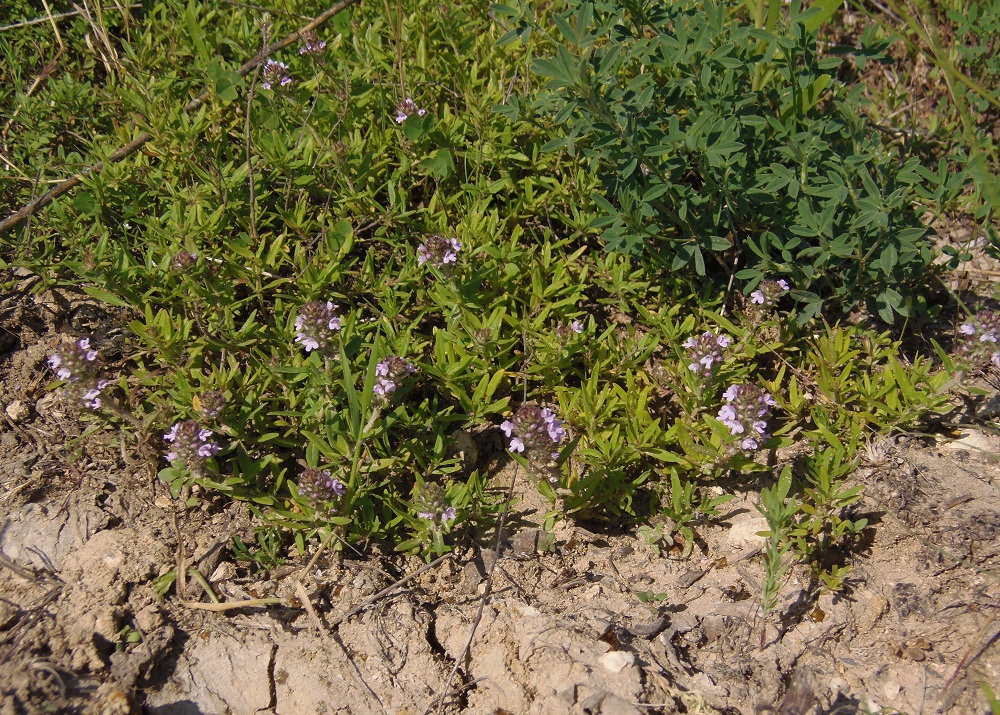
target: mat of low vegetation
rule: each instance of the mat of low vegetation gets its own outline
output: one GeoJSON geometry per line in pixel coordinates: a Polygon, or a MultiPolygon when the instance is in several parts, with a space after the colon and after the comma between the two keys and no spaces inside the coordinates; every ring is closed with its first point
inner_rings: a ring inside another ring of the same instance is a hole
{"type": "MultiPolygon", "coordinates": [[[[851,476],[881,435],[935,431],[984,394],[966,379],[1000,365],[1000,320],[986,291],[955,293],[951,275],[974,251],[935,232],[959,215],[973,224],[988,252],[1000,249],[993,221],[995,151],[988,124],[998,106],[990,57],[967,48],[954,57],[936,34],[901,9],[892,17],[839,12],[840,3],[680,2],[650,8],[627,2],[479,6],[428,2],[347,5],[307,31],[299,29],[327,8],[311,2],[265,12],[241,5],[173,1],[40,13],[28,0],[16,0],[0,33],[3,185],[0,210],[10,216],[74,174],[81,184],[13,220],[0,238],[4,287],[25,295],[79,288],[101,308],[75,311],[46,355],[48,386],[91,431],[108,433],[151,465],[181,510],[221,496],[247,505],[257,536],[230,544],[238,559],[269,570],[292,552],[388,549],[432,560],[503,522],[513,489],[492,479],[507,462],[547,500],[543,528],[635,529],[655,552],[693,553],[699,527],[751,483],[768,530],[759,593],[761,643],[792,563],[808,568],[811,594],[844,590],[850,559],[873,526],[857,509],[864,486],[851,476]],[[905,42],[930,46],[947,81],[937,125],[921,131],[891,128],[892,98],[876,96],[863,79],[905,42]],[[498,460],[480,459],[489,444],[500,444],[498,460]]],[[[969,15],[943,14],[959,36],[996,37],[996,8],[978,5],[969,15]]],[[[161,597],[175,588],[176,567],[155,580],[161,597]]]]}

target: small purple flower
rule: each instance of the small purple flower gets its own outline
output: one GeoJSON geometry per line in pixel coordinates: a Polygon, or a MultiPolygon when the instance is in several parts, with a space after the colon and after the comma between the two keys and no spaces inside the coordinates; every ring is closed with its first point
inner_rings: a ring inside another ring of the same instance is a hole
{"type": "Polygon", "coordinates": [[[173,449],[167,453],[166,458],[171,463],[179,461],[186,468],[195,472],[200,472],[205,460],[219,453],[222,447],[212,440],[213,434],[212,430],[204,428],[193,420],[184,420],[173,425],[170,430],[163,436],[165,441],[171,443],[173,449]]]}
{"type": "Polygon", "coordinates": [[[329,470],[321,470],[313,468],[306,468],[299,477],[298,490],[300,495],[304,496],[312,502],[317,509],[324,510],[330,503],[335,501],[346,493],[346,487],[339,479],[332,477],[329,470]]]}
{"type": "Polygon", "coordinates": [[[767,421],[770,416],[771,410],[776,404],[771,395],[755,385],[741,385],[733,384],[723,392],[723,398],[728,402],[719,409],[717,419],[728,428],[732,436],[744,436],[740,443],[742,449],[749,452],[757,450],[767,439],[767,421]]]}
{"type": "Polygon", "coordinates": [[[334,334],[341,329],[341,318],[335,312],[338,306],[329,301],[325,303],[319,301],[307,303],[301,307],[295,321],[295,328],[297,332],[295,342],[301,343],[307,352],[315,350],[328,350],[332,348],[334,341],[334,334]]]}
{"type": "Polygon", "coordinates": [[[686,339],[682,345],[688,351],[688,357],[691,361],[688,366],[691,371],[695,373],[711,374],[716,366],[724,361],[724,354],[723,350],[731,344],[731,338],[724,334],[717,334],[711,331],[705,331],[699,336],[692,336],[686,339]]]}
{"type": "Polygon", "coordinates": [[[564,424],[550,408],[540,408],[533,404],[525,404],[518,409],[511,420],[506,420],[501,424],[501,428],[510,440],[509,449],[513,452],[524,453],[525,451],[548,454],[554,444],[558,444],[566,435],[564,424]]]}
{"type": "Polygon", "coordinates": [[[263,78],[261,85],[264,90],[270,90],[276,86],[285,86],[291,83],[292,79],[287,73],[287,65],[281,62],[272,59],[268,59],[263,68],[263,78]]]}
{"type": "Polygon", "coordinates": [[[103,403],[100,396],[103,390],[112,384],[110,380],[102,379],[97,381],[93,387],[83,393],[84,404],[87,408],[95,410],[99,409],[103,403]]]}
{"type": "Polygon", "coordinates": [[[1000,313],[989,310],[984,310],[959,327],[958,331],[963,337],[959,345],[959,352],[975,363],[988,361],[995,365],[1000,366],[1000,313]]]}
{"type": "Polygon", "coordinates": [[[395,391],[406,377],[416,371],[416,367],[411,363],[400,357],[391,357],[381,361],[376,365],[376,380],[372,392],[381,397],[386,397],[395,391]]]}
{"type": "Polygon", "coordinates": [[[418,247],[417,252],[418,266],[427,263],[440,267],[457,264],[458,254],[463,245],[456,239],[438,235],[432,235],[422,244],[418,247]]]}
{"type": "Polygon", "coordinates": [[[563,424],[550,409],[545,408],[540,412],[545,421],[547,433],[554,443],[558,443],[566,434],[563,424]]]}
{"type": "Polygon", "coordinates": [[[585,323],[580,320],[572,320],[570,324],[558,323],[554,329],[555,334],[561,346],[565,347],[573,336],[581,334],[585,331],[585,323]]]}
{"type": "Polygon", "coordinates": [[[425,116],[426,109],[418,107],[411,98],[407,97],[397,105],[397,110],[396,123],[403,124],[411,114],[416,114],[421,117],[425,116]]]}
{"type": "Polygon", "coordinates": [[[759,310],[773,308],[777,303],[782,293],[790,290],[790,285],[786,279],[772,280],[765,279],[760,282],[756,290],[750,293],[750,301],[759,310]]]}
{"type": "Polygon", "coordinates": [[[314,30],[309,30],[300,34],[303,45],[299,50],[299,55],[321,55],[325,52],[326,42],[319,40],[314,30]]]}

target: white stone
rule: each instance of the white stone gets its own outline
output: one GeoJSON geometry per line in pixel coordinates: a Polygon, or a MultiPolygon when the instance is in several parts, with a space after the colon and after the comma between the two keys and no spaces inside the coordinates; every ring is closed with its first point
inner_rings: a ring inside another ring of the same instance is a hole
{"type": "Polygon", "coordinates": [[[757,532],[767,532],[769,528],[766,519],[762,517],[751,517],[735,523],[731,526],[727,538],[729,545],[736,551],[741,551],[752,547],[763,546],[767,537],[761,536],[757,532]]]}
{"type": "Polygon", "coordinates": [[[901,685],[895,681],[888,681],[883,686],[882,690],[887,700],[892,701],[897,697],[901,689],[901,685]]]}
{"type": "Polygon", "coordinates": [[[21,424],[29,420],[32,414],[32,407],[27,401],[17,399],[11,402],[6,406],[5,411],[8,418],[15,424],[21,424]]]}
{"type": "Polygon", "coordinates": [[[1000,439],[994,436],[978,430],[970,430],[963,433],[961,437],[955,440],[949,442],[945,442],[944,446],[954,450],[963,450],[973,452],[996,453],[1000,453],[1000,439]]]}
{"type": "Polygon", "coordinates": [[[835,699],[837,695],[842,693],[845,694],[849,693],[851,689],[850,685],[846,679],[839,676],[834,676],[829,683],[829,688],[835,699]]]}
{"type": "Polygon", "coordinates": [[[614,674],[618,674],[624,669],[634,664],[635,660],[634,654],[624,651],[611,651],[603,655],[598,659],[598,663],[605,669],[614,674]]]}

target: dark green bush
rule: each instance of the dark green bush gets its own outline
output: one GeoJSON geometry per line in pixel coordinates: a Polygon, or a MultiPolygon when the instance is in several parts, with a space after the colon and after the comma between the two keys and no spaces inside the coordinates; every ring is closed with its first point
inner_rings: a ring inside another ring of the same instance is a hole
{"type": "MultiPolygon", "coordinates": [[[[775,2],[752,22],[736,4],[688,1],[652,5],[624,0],[575,2],[551,19],[562,39],[552,38],[553,56],[535,61],[534,70],[548,80],[544,89],[529,100],[513,101],[499,110],[513,117],[529,111],[563,126],[564,132],[547,147],[582,153],[599,173],[604,194],[595,197],[604,214],[596,220],[608,250],[657,256],[676,272],[692,266],[698,275],[726,281],[733,272],[752,289],[762,278],[784,276],[793,282],[802,322],[820,314],[826,305],[848,311],[863,302],[887,322],[918,308],[918,288],[925,282],[933,256],[914,186],[922,181],[919,160],[888,149],[861,113],[861,86],[849,87],[836,76],[843,57],[822,57],[816,50],[816,29],[833,11],[816,7],[802,14],[794,2],[789,15],[775,2]]],[[[495,14],[517,22],[506,41],[542,28],[526,11],[495,5],[495,14]]],[[[861,47],[866,58],[880,53],[861,47]]]]}

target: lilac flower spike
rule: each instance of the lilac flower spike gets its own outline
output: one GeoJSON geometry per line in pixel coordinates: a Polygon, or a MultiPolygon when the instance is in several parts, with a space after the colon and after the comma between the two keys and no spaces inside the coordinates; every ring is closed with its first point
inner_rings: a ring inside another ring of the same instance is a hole
{"type": "Polygon", "coordinates": [[[181,250],[171,258],[170,269],[176,273],[183,273],[191,270],[196,266],[198,254],[189,252],[185,250],[181,250]]]}
{"type": "Polygon", "coordinates": [[[264,66],[262,73],[263,79],[260,86],[265,90],[270,90],[274,87],[279,86],[285,86],[291,83],[292,79],[287,73],[287,65],[269,58],[264,66]]]}
{"type": "Polygon", "coordinates": [[[299,55],[323,55],[326,45],[325,41],[319,40],[314,30],[310,30],[300,35],[304,45],[299,50],[299,55]]]}
{"type": "Polygon", "coordinates": [[[56,352],[48,356],[47,361],[58,378],[70,384],[79,394],[85,407],[96,410],[102,406],[101,392],[113,383],[109,380],[99,378],[98,352],[90,347],[90,338],[82,338],[73,343],[62,347],[56,352]]]}
{"type": "Polygon", "coordinates": [[[541,408],[531,404],[521,405],[511,420],[506,420],[501,424],[501,428],[510,440],[509,449],[513,452],[523,453],[537,450],[540,453],[550,453],[552,446],[559,443],[566,435],[564,424],[549,408],[541,408]]]}
{"type": "Polygon", "coordinates": [[[959,350],[975,362],[987,360],[1000,368],[1000,313],[988,310],[982,310],[974,318],[960,326],[958,331],[963,337],[959,350]]]}
{"type": "Polygon", "coordinates": [[[166,454],[166,459],[172,463],[178,461],[186,468],[196,472],[200,471],[205,459],[218,454],[221,450],[220,445],[212,440],[213,434],[212,430],[204,428],[193,420],[184,420],[173,425],[163,438],[172,445],[172,450],[166,454]]]}
{"type": "Polygon", "coordinates": [[[298,485],[299,493],[307,498],[316,506],[320,508],[333,502],[346,493],[346,487],[339,479],[332,477],[329,470],[321,470],[313,468],[308,468],[300,475],[298,485]]]}
{"type": "Polygon", "coordinates": [[[776,404],[771,395],[754,385],[741,385],[733,384],[722,394],[727,403],[720,408],[718,418],[730,431],[732,436],[743,436],[740,445],[741,449],[749,452],[756,451],[768,438],[767,423],[771,410],[776,404]]]}
{"type": "Polygon", "coordinates": [[[457,515],[456,508],[448,504],[447,496],[444,489],[436,484],[426,484],[419,496],[418,502],[420,510],[416,513],[418,517],[429,521],[433,524],[446,524],[455,519],[457,515]]]}
{"type": "Polygon", "coordinates": [[[705,331],[699,336],[693,336],[686,339],[682,345],[688,352],[688,356],[691,361],[688,366],[691,371],[695,373],[710,374],[716,366],[724,361],[724,351],[731,343],[731,338],[724,334],[717,334],[711,331],[705,331]]]}
{"type": "Polygon", "coordinates": [[[397,109],[396,123],[403,124],[411,114],[416,114],[421,117],[426,116],[426,109],[418,107],[412,98],[407,97],[398,104],[397,109]]]}
{"type": "Polygon", "coordinates": [[[447,265],[457,264],[458,254],[463,245],[456,239],[438,235],[432,235],[422,244],[418,247],[417,252],[418,266],[427,263],[443,268],[447,265]]]}
{"type": "Polygon", "coordinates": [[[790,285],[787,280],[783,279],[776,280],[764,280],[760,282],[757,289],[750,293],[750,297],[751,303],[762,308],[766,308],[773,307],[778,301],[782,293],[790,290],[790,285]]]}
{"type": "Polygon", "coordinates": [[[411,363],[400,357],[390,357],[378,363],[376,367],[376,380],[372,392],[381,397],[386,397],[395,391],[406,377],[416,371],[416,367],[411,363]]]}
{"type": "Polygon", "coordinates": [[[341,317],[336,314],[337,305],[327,300],[327,303],[317,302],[310,302],[301,307],[295,321],[295,328],[297,332],[295,342],[301,343],[307,352],[315,350],[327,350],[333,346],[334,333],[341,329],[341,317]]]}

